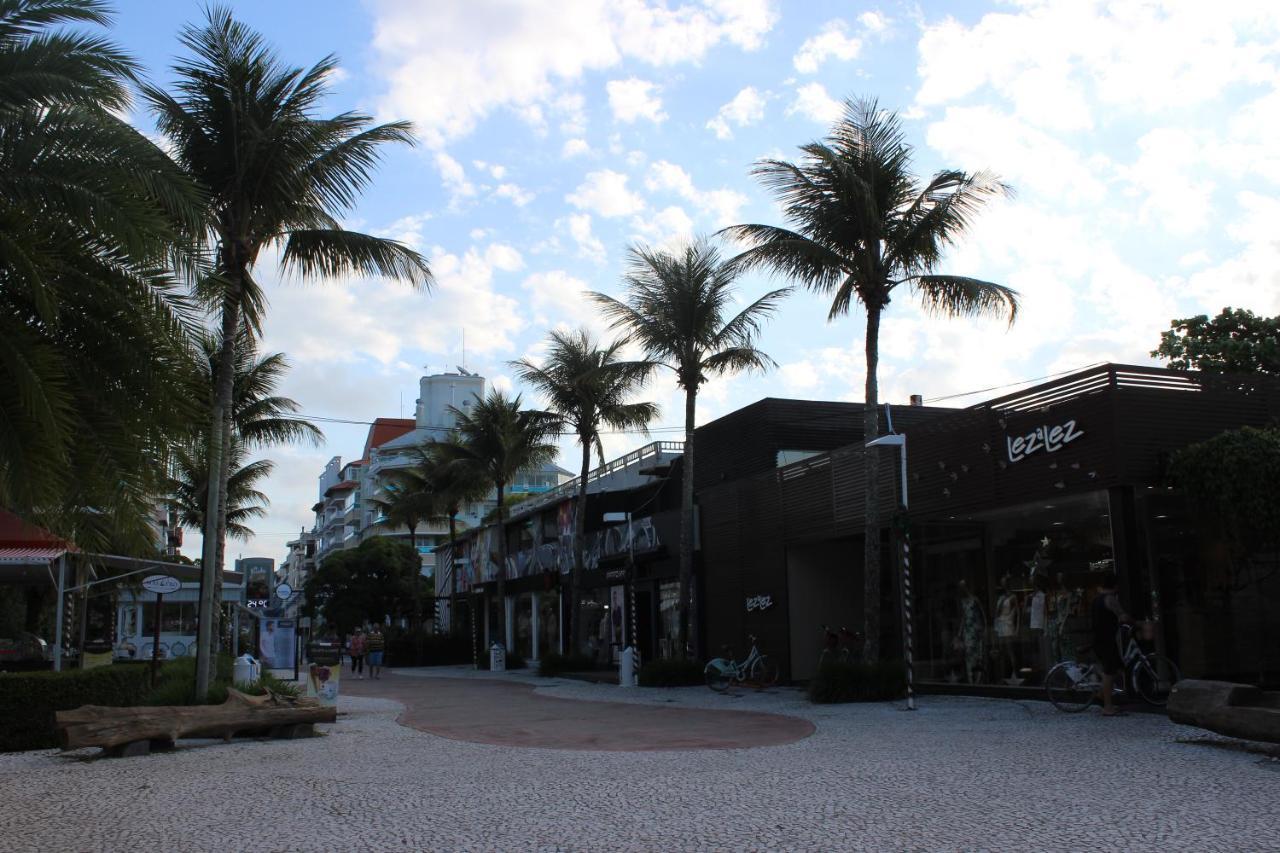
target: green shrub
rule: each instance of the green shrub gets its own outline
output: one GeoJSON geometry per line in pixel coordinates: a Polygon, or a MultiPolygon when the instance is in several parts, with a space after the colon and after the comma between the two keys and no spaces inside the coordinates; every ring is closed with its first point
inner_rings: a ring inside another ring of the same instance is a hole
{"type": "Polygon", "coordinates": [[[426,631],[416,632],[405,630],[392,632],[387,635],[384,662],[387,666],[405,667],[414,666],[437,666],[472,662],[472,654],[469,637],[460,636],[456,637],[434,634],[426,631]]]}
{"type": "Polygon", "coordinates": [[[833,703],[892,700],[903,696],[906,688],[904,664],[899,661],[882,662],[874,664],[832,661],[823,664],[808,685],[809,699],[815,703],[833,703]]]}
{"type": "Polygon", "coordinates": [[[639,673],[639,685],[647,687],[678,687],[705,684],[704,664],[692,659],[659,659],[642,663],[639,673]]]}
{"type": "Polygon", "coordinates": [[[553,677],[568,672],[576,672],[591,671],[599,668],[595,658],[587,655],[575,654],[563,655],[555,653],[547,653],[539,661],[538,675],[544,677],[553,677]]]}
{"type": "Polygon", "coordinates": [[[138,663],[123,663],[86,670],[73,670],[61,672],[2,673],[0,679],[0,751],[13,751],[57,747],[54,713],[60,710],[70,710],[85,705],[130,706],[139,704],[149,689],[149,668],[138,663]]]}
{"type": "MultiPolygon", "coordinates": [[[[194,684],[195,670],[194,659],[183,658],[164,664],[155,688],[146,697],[143,704],[155,706],[180,706],[197,704],[194,695],[194,684]]],[[[226,700],[232,681],[234,660],[228,655],[220,655],[217,661],[216,676],[206,695],[204,704],[220,704],[226,700]]],[[[264,670],[259,680],[248,684],[234,685],[242,692],[252,695],[265,695],[268,691],[289,696],[299,696],[301,691],[296,684],[282,680],[264,670]]]]}

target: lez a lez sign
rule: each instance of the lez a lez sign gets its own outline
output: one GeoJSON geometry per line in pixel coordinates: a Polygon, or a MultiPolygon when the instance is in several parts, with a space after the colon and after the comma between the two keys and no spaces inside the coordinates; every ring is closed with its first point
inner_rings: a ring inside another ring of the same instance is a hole
{"type": "Polygon", "coordinates": [[[1084,435],[1084,431],[1077,428],[1076,421],[1072,419],[1051,427],[1047,425],[1040,426],[1025,434],[1014,437],[1006,436],[1008,458],[1011,463],[1019,461],[1039,451],[1055,452],[1084,435]]]}

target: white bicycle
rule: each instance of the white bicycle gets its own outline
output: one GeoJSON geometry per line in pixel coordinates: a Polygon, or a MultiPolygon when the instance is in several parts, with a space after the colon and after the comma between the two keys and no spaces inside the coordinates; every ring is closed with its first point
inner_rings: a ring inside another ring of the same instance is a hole
{"type": "MultiPolygon", "coordinates": [[[[1116,696],[1125,696],[1131,690],[1149,704],[1164,707],[1174,684],[1181,678],[1177,665],[1170,659],[1157,653],[1144,652],[1138,643],[1131,626],[1121,626],[1120,639],[1124,649],[1122,657],[1122,678],[1117,679],[1114,690],[1116,696]]],[[[1097,664],[1071,660],[1058,663],[1046,674],[1044,685],[1052,704],[1061,711],[1072,713],[1083,711],[1100,697],[1102,682],[1102,668],[1097,664]]]]}
{"type": "Polygon", "coordinates": [[[704,671],[707,684],[715,692],[724,692],[735,682],[760,688],[772,686],[777,683],[779,676],[778,666],[760,652],[756,644],[758,639],[753,635],[749,635],[751,650],[746,659],[740,663],[730,657],[714,658],[708,662],[704,671]]]}

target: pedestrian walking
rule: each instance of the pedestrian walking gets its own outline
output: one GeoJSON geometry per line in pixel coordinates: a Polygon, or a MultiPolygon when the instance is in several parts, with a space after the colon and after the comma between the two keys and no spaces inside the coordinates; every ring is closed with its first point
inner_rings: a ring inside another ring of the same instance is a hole
{"type": "Polygon", "coordinates": [[[1119,628],[1122,623],[1130,623],[1131,619],[1124,610],[1119,600],[1117,574],[1110,570],[1103,576],[1099,591],[1091,606],[1091,615],[1094,649],[1102,674],[1102,686],[1103,716],[1119,716],[1125,714],[1114,707],[1113,698],[1115,678],[1124,667],[1118,639],[1119,628]]]}
{"type": "Polygon", "coordinates": [[[381,670],[383,666],[383,658],[385,647],[385,639],[380,625],[374,624],[367,638],[366,646],[369,670],[371,679],[379,679],[381,670]]]}
{"type": "Polygon", "coordinates": [[[348,643],[348,649],[351,659],[352,672],[358,680],[363,680],[363,666],[366,653],[366,639],[362,629],[357,626],[348,643]]]}

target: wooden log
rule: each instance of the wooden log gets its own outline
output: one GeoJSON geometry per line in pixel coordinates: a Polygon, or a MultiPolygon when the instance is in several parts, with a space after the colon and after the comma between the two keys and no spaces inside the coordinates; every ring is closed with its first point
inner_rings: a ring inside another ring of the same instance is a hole
{"type": "Polygon", "coordinates": [[[230,688],[227,700],[221,705],[189,706],[127,707],[84,706],[73,710],[56,712],[55,719],[61,745],[67,750],[95,746],[107,749],[139,741],[173,741],[183,737],[232,737],[236,732],[250,730],[269,731],[277,727],[336,721],[336,707],[322,705],[315,699],[286,697],[281,695],[250,696],[230,688]]]}

